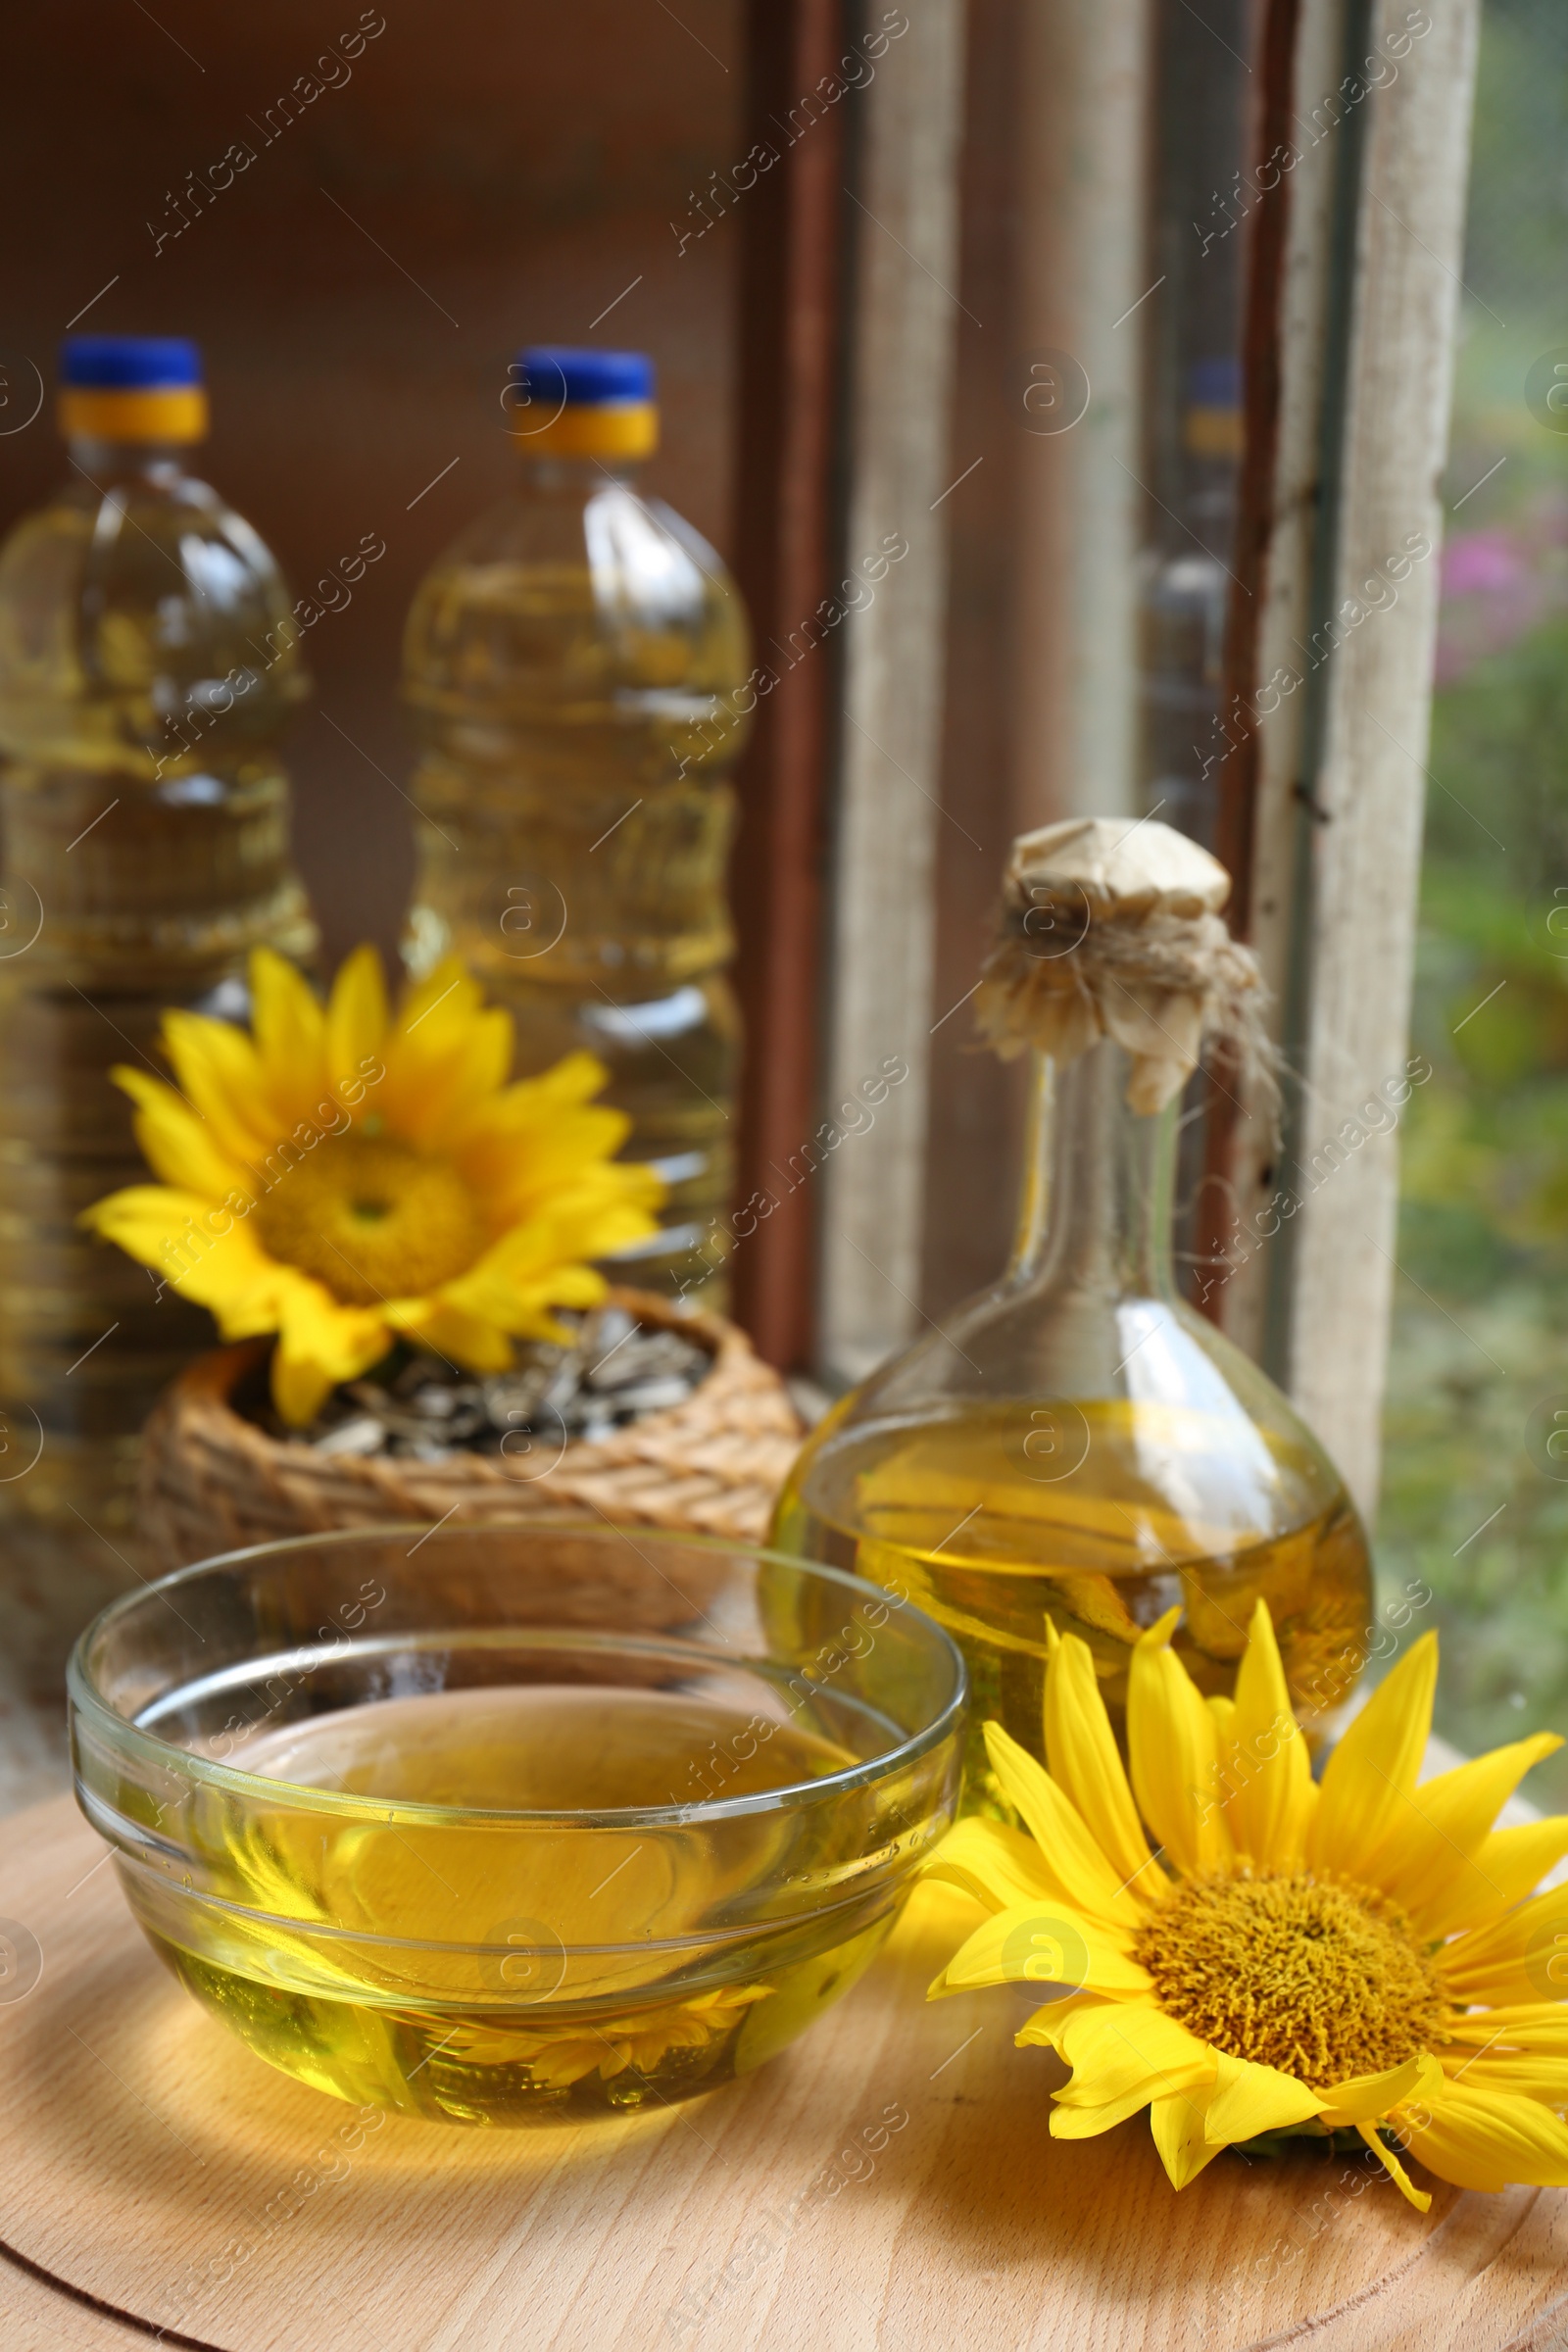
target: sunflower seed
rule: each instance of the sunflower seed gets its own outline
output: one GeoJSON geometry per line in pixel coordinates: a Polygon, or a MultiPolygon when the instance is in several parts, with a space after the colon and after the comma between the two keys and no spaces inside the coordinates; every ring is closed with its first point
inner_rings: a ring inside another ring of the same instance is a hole
{"type": "Polygon", "coordinates": [[[340,1423],[315,1442],[315,1449],[323,1455],[369,1455],[381,1450],[385,1441],[385,1432],[380,1421],[368,1413],[340,1423]]]}
{"type": "Polygon", "coordinates": [[[581,1366],[577,1359],[567,1358],[559,1367],[540,1400],[545,1409],[563,1412],[575,1400],[580,1386],[581,1366]]]}
{"type": "Polygon", "coordinates": [[[402,1460],[444,1461],[465,1447],[496,1454],[509,1434],[539,1435],[542,1443],[602,1442],[643,1415],[680,1405],[710,1368],[710,1353],[672,1331],[643,1329],[624,1309],[611,1304],[580,1319],[571,1347],[550,1342],[520,1342],[513,1369],[478,1381],[421,1348],[396,1353],[373,1377],[358,1379],[332,1392],[310,1430],[295,1434],[275,1425],[274,1436],[296,1435],[327,1454],[366,1455],[380,1452],[402,1460]]]}
{"type": "Polygon", "coordinates": [[[613,1397],[617,1417],[633,1417],[682,1404],[691,1392],[692,1383],[682,1378],[667,1378],[646,1383],[635,1388],[615,1391],[613,1397]]]}
{"type": "Polygon", "coordinates": [[[493,1428],[502,1432],[528,1422],[541,1405],[553,1375],[542,1366],[524,1373],[500,1375],[485,1382],[483,1392],[484,1410],[493,1428]]]}

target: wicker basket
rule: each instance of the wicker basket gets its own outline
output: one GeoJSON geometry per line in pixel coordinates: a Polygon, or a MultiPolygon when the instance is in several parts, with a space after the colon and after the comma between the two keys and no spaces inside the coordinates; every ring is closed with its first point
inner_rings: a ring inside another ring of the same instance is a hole
{"type": "Polygon", "coordinates": [[[633,1422],[599,1443],[579,1441],[505,1463],[492,1455],[461,1452],[442,1462],[322,1454],[299,1441],[278,1441],[234,1409],[230,1399],[267,1359],[269,1342],[259,1341],[209,1352],[190,1365],[162,1396],[146,1427],[138,1506],[139,1535],[160,1572],[241,1546],[325,1529],[442,1519],[460,1511],[463,1525],[513,1523],[566,1508],[614,1521],[753,1541],[763,1538],[775,1497],[802,1440],[802,1426],[779,1377],[757,1357],[743,1333],[719,1317],[680,1312],[668,1299],[628,1290],[612,1297],[649,1329],[669,1329],[711,1351],[712,1367],[682,1403],[633,1422]]]}

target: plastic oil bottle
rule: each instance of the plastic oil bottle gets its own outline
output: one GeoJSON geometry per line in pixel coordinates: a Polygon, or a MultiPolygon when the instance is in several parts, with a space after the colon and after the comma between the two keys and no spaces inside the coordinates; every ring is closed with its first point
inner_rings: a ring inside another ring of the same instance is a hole
{"type": "Polygon", "coordinates": [[[642,354],[532,347],[515,363],[509,420],[517,473],[513,489],[443,555],[418,589],[405,634],[404,689],[422,746],[412,792],[428,822],[417,827],[417,876],[406,954],[416,972],[455,948],[515,1017],[519,1076],[587,1047],[612,1073],[607,1096],[633,1119],[625,1154],[654,1161],[669,1187],[661,1235],[615,1263],[622,1279],[717,1305],[724,1299],[740,1020],[725,969],[734,945],[723,886],[734,813],[729,775],[749,729],[749,633],[740,596],[713,550],[672,510],[634,487],[635,468],[658,443],[653,366],[642,354]]]}
{"type": "Polygon", "coordinates": [[[1269,1604],[1296,1711],[1311,1733],[1347,1699],[1365,1662],[1372,1593],[1366,1535],[1342,1479],[1285,1396],[1245,1353],[1178,1298],[1170,1244],[1181,1069],[1162,1104],[1152,1107],[1129,1035],[1166,1054],[1180,1020],[1165,983],[1152,1021],[1124,1003],[1139,986],[1138,946],[1162,925],[1162,953],[1192,917],[1193,878],[1207,900],[1196,935],[1212,938],[1229,880],[1220,862],[1156,821],[1054,825],[1015,844],[1010,878],[1018,1003],[1049,981],[1055,1051],[1032,1045],[1033,1103],[1015,1247],[1006,1271],[838,1402],[803,1448],[777,1508],[771,1540],[779,1548],[848,1568],[913,1600],[952,1633],[969,1662],[975,1731],[965,1802],[984,1801],[986,1767],[978,1728],[989,1716],[1041,1756],[1048,1620],[1088,1642],[1113,1723],[1121,1727],[1132,1647],[1140,1633],[1177,1603],[1184,1611],[1174,1643],[1204,1695],[1228,1697],[1257,1598],[1269,1604]],[[1091,962],[1089,938],[1113,931],[1114,956],[1091,962]]]}
{"type": "Polygon", "coordinates": [[[259,942],[309,959],[317,933],[289,854],[289,790],[276,740],[307,687],[282,577],[257,533],[185,466],[208,419],[198,353],[185,340],[80,335],[64,346],[59,411],[69,468],[53,502],[19,523],[0,552],[0,1513],[53,1522],[110,1575],[124,1544],[138,1428],[161,1386],[212,1336],[208,1319],[76,1223],[79,1211],[116,1187],[150,1180],[110,1066],[130,1060],[160,1070],[154,1033],[170,1004],[245,1017],[245,957],[259,942]]]}

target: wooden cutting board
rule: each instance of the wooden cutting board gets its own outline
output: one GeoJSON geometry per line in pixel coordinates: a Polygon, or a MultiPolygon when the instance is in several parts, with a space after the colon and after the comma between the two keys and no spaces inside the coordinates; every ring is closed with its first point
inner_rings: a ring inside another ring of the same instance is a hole
{"type": "Polygon", "coordinates": [[[810,2034],[754,2077],[690,2103],[619,2120],[491,2132],[386,2118],[378,2124],[270,2070],[194,2007],[141,1940],[97,1839],[63,1797],[0,1825],[0,1912],[37,1939],[42,1973],[24,1997],[0,2000],[0,2307],[7,2352],[165,2342],[238,2352],[1217,2352],[1308,2339],[1315,2352],[1544,2352],[1568,2342],[1568,2194],[1519,2190],[1494,2198],[1440,2189],[1425,2219],[1368,2171],[1308,2147],[1267,2164],[1224,2156],[1179,2198],[1168,2188],[1142,2119],[1095,2142],[1053,2142],[1047,2131],[1054,2059],[1010,2044],[1026,2004],[1009,1989],[927,2005],[922,1991],[963,1918],[938,1889],[923,1892],[876,1968],[810,2034]]]}

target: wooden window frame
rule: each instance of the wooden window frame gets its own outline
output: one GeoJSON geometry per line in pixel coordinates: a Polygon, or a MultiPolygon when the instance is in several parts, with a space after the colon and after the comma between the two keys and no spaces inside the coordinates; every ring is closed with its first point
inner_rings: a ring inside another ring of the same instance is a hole
{"type": "MultiPolygon", "coordinates": [[[[1413,12],[1402,0],[1265,0],[1254,138],[1262,162],[1327,92],[1354,91],[1332,137],[1306,140],[1250,223],[1244,472],[1237,569],[1250,594],[1229,631],[1220,847],[1236,877],[1235,925],[1261,956],[1292,1079],[1283,1158],[1262,1120],[1210,1107],[1208,1249],[1233,1260],[1210,1311],[1286,1384],[1368,1510],[1376,1499],[1380,1413],[1396,1257],[1397,1137],[1340,1142],[1327,1181],[1313,1174],[1365,1097],[1397,1085],[1405,1066],[1441,536],[1437,484],[1445,455],[1480,0],[1413,12]],[[1380,610],[1357,594],[1414,540],[1428,545],[1380,610]],[[1393,79],[1362,87],[1373,57],[1397,60],[1393,79]]],[[[964,0],[931,0],[862,88],[802,140],[746,225],[739,570],[764,640],[786,636],[886,530],[921,534],[919,563],[786,678],[760,724],[749,766],[736,888],[749,1039],[740,1197],[773,1200],[735,1255],[740,1310],[772,1361],[853,1378],[922,1327],[921,1234],[930,1129],[944,1109],[930,1101],[946,573],[941,498],[966,453],[949,449],[958,249],[964,0]],[[838,1104],[890,1054],[908,1065],[869,1131],[841,1151],[826,1141],[838,1104]]],[[[1088,759],[1111,685],[1070,581],[1104,518],[1080,481],[1078,520],[1042,509],[1039,562],[1019,565],[1020,681],[1055,681],[1011,794],[1020,824],[1118,803],[1105,761],[1088,759]]],[[[1106,0],[1083,23],[1067,8],[1043,31],[1026,3],[1019,22],[1025,101],[1125,158],[1151,37],[1151,0],[1106,0]]],[[[1020,181],[1022,267],[1038,252],[1059,316],[1125,268],[1124,188],[1090,159],[1071,186],[1044,168],[1020,181]]],[[[848,47],[862,20],[836,0],[751,0],[752,120],[772,121],[848,47]]]]}

